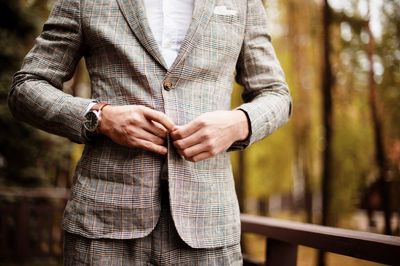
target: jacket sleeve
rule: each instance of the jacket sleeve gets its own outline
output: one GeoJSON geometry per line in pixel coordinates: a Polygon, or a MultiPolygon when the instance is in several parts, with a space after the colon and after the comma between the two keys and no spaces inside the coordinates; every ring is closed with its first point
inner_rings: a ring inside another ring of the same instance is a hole
{"type": "Polygon", "coordinates": [[[92,100],[75,97],[62,92],[63,83],[71,78],[83,53],[83,45],[82,30],[80,20],[80,0],[57,0],[48,20],[45,24],[41,35],[37,38],[34,46],[25,58],[21,70],[15,74],[8,99],[9,108],[15,117],[34,126],[51,133],[66,137],[77,143],[82,143],[86,141],[85,132],[83,126],[85,110],[92,100]]]}
{"type": "Polygon", "coordinates": [[[241,52],[238,61],[236,69],[236,81],[240,84],[244,86],[244,91],[242,96],[244,103],[237,108],[245,111],[250,122],[250,129],[251,134],[244,145],[249,145],[271,134],[278,128],[288,121],[291,113],[291,99],[290,95],[283,71],[277,58],[271,43],[271,40],[266,28],[267,24],[265,11],[261,0],[247,0],[247,20],[244,39],[241,52]]]}

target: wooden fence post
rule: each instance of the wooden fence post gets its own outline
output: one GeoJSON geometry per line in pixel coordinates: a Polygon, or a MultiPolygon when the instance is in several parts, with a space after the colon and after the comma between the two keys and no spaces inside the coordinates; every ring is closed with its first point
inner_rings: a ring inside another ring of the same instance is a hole
{"type": "Polygon", "coordinates": [[[288,266],[295,266],[297,263],[297,245],[292,244],[273,239],[267,238],[266,261],[266,266],[279,266],[283,265],[288,266]]]}
{"type": "Polygon", "coordinates": [[[28,200],[25,198],[21,198],[21,201],[18,208],[18,215],[16,231],[17,233],[17,253],[20,258],[25,257],[27,257],[29,252],[28,241],[29,237],[28,236],[29,217],[28,210],[29,212],[28,200]]]}

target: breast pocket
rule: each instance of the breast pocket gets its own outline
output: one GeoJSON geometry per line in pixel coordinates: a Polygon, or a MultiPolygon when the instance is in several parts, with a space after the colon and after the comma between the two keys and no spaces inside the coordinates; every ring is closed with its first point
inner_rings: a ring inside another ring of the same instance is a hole
{"type": "Polygon", "coordinates": [[[228,33],[238,34],[242,33],[244,30],[244,22],[241,17],[237,14],[216,14],[214,13],[211,18],[210,21],[209,27],[212,31],[213,30],[225,31],[225,33],[230,34],[228,33]]]}
{"type": "Polygon", "coordinates": [[[214,12],[214,14],[212,16],[210,21],[212,22],[221,23],[225,23],[230,25],[235,24],[237,24],[237,26],[240,26],[240,19],[238,14],[237,11],[232,10],[228,10],[230,11],[225,12],[229,14],[220,14],[223,12],[214,12]]]}
{"type": "Polygon", "coordinates": [[[219,53],[232,54],[232,52],[237,50],[241,48],[242,43],[244,35],[244,23],[241,18],[238,14],[234,15],[227,15],[213,14],[211,18],[205,33],[203,36],[205,41],[208,43],[208,47],[218,50],[219,53]]]}

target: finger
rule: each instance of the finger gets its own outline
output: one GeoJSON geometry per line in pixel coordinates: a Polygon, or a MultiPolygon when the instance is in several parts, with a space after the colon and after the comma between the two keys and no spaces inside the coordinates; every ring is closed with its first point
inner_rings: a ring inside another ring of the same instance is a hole
{"type": "Polygon", "coordinates": [[[165,139],[167,136],[168,131],[167,130],[164,126],[157,122],[153,121],[147,121],[147,122],[143,127],[146,131],[150,132],[155,135],[161,138],[165,139]]]}
{"type": "Polygon", "coordinates": [[[158,145],[165,145],[165,138],[162,138],[154,134],[143,129],[139,129],[135,132],[135,136],[133,137],[140,139],[151,142],[158,145]]]}
{"type": "Polygon", "coordinates": [[[208,145],[204,144],[205,143],[200,143],[200,144],[192,146],[186,149],[178,150],[178,152],[180,152],[182,156],[184,156],[186,159],[191,158],[197,155],[202,153],[210,151],[209,150],[208,145]]]}
{"type": "Polygon", "coordinates": [[[196,120],[193,120],[193,121],[185,125],[178,127],[172,132],[171,133],[171,137],[175,140],[183,139],[191,135],[196,132],[202,128],[202,124],[196,120]]]}
{"type": "Polygon", "coordinates": [[[179,139],[173,142],[174,146],[178,149],[183,150],[195,145],[199,144],[204,141],[205,141],[206,137],[206,136],[201,133],[201,130],[200,130],[198,131],[197,131],[193,134],[188,136],[188,137],[181,139],[179,139]]]}
{"type": "Polygon", "coordinates": [[[171,132],[175,129],[175,125],[171,119],[163,113],[158,111],[153,110],[149,108],[146,108],[143,114],[148,119],[157,122],[162,125],[170,132],[171,132]]]}
{"type": "Polygon", "coordinates": [[[132,143],[134,147],[140,148],[144,150],[152,152],[163,155],[166,155],[167,153],[168,152],[166,147],[159,145],[156,144],[146,140],[136,139],[137,140],[133,141],[135,143],[132,143]]]}
{"type": "Polygon", "coordinates": [[[202,153],[201,153],[193,157],[188,159],[188,160],[193,162],[197,162],[208,159],[214,156],[210,153],[208,152],[204,152],[202,153]]]}

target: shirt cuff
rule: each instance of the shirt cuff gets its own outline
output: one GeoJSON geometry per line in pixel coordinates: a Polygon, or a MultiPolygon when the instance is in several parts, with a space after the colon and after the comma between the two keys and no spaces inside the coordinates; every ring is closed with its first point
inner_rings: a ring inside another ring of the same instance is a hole
{"type": "Polygon", "coordinates": [[[93,101],[89,103],[88,107],[87,107],[85,112],[84,115],[86,115],[97,102],[98,104],[98,101],[96,100],[91,100],[93,101]]]}
{"type": "Polygon", "coordinates": [[[243,150],[249,145],[251,136],[252,134],[251,122],[248,114],[246,111],[240,108],[236,109],[237,110],[243,111],[246,116],[248,124],[248,133],[249,131],[247,138],[243,140],[234,142],[228,149],[227,151],[229,152],[230,151],[243,150]]]}

